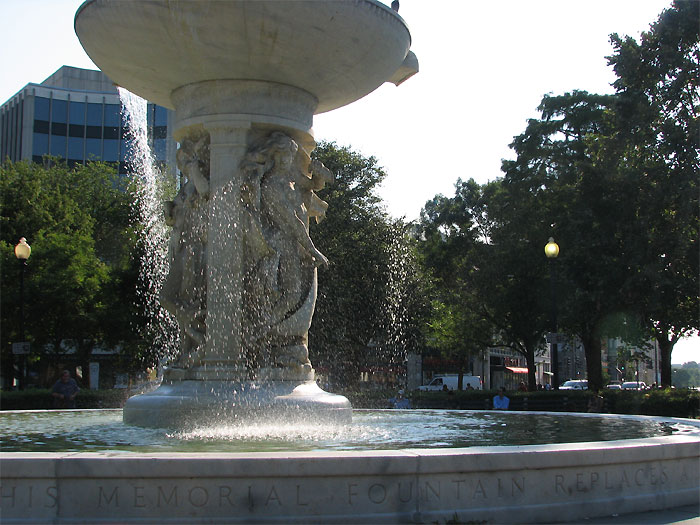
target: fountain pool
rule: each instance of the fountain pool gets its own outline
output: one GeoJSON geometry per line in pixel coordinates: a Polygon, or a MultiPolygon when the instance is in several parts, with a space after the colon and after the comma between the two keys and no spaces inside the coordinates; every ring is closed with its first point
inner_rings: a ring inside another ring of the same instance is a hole
{"type": "Polygon", "coordinates": [[[169,430],[126,425],[122,421],[122,410],[24,411],[0,413],[0,448],[6,452],[124,452],[141,453],[164,452],[194,452],[239,453],[281,451],[372,450],[418,448],[442,449],[480,446],[533,445],[638,439],[677,435],[700,435],[700,429],[691,423],[675,419],[593,415],[562,416],[558,413],[511,413],[483,411],[409,410],[354,410],[352,424],[316,424],[305,421],[284,421],[279,423],[239,424],[235,422],[185,430],[169,430]]]}
{"type": "Polygon", "coordinates": [[[548,523],[698,504],[699,482],[700,421],[657,417],[523,412],[412,410],[354,410],[352,424],[319,425],[298,422],[279,425],[234,425],[175,431],[123,425],[120,410],[7,412],[0,415],[3,523],[132,523],[449,523],[548,523]]]}

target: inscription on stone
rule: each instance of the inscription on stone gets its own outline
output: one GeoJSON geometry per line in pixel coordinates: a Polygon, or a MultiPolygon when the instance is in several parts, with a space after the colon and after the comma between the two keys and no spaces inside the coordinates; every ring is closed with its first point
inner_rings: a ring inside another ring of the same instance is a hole
{"type": "MultiPolygon", "coordinates": [[[[529,476],[490,476],[466,475],[458,477],[433,476],[422,479],[398,478],[380,481],[362,480],[333,484],[320,479],[306,483],[264,482],[233,483],[229,480],[155,480],[153,484],[138,480],[105,480],[91,485],[86,497],[95,507],[109,513],[121,509],[138,513],[182,509],[199,510],[249,512],[277,512],[294,507],[300,510],[313,504],[346,505],[352,507],[371,507],[423,504],[427,506],[448,505],[467,507],[500,500],[506,505],[533,498],[542,491],[562,501],[578,494],[593,492],[618,494],[645,488],[652,492],[670,484],[686,486],[697,484],[697,473],[684,468],[675,469],[669,464],[649,464],[642,466],[632,466],[582,471],[568,470],[564,471],[534,472],[529,476]],[[537,487],[539,491],[533,492],[528,487],[537,487]]],[[[58,486],[41,484],[27,485],[14,485],[5,480],[0,489],[0,506],[5,512],[15,508],[14,516],[26,510],[56,509],[61,499],[58,486]]]]}

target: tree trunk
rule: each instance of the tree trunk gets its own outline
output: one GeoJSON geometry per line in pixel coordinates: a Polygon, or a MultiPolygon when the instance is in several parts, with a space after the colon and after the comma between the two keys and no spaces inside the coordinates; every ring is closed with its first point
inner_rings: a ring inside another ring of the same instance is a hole
{"type": "Polygon", "coordinates": [[[661,386],[664,388],[670,388],[672,385],[672,375],[671,356],[675,341],[669,341],[663,333],[656,331],[656,338],[659,345],[660,355],[661,386]]]}
{"type": "Polygon", "coordinates": [[[525,357],[526,357],[527,366],[528,370],[527,377],[528,375],[528,391],[537,391],[536,374],[535,354],[534,349],[528,348],[525,357]]]}
{"type": "Polygon", "coordinates": [[[589,390],[596,392],[603,388],[603,384],[601,354],[601,338],[598,329],[593,329],[586,333],[580,335],[584,346],[586,361],[588,385],[589,390]]]}

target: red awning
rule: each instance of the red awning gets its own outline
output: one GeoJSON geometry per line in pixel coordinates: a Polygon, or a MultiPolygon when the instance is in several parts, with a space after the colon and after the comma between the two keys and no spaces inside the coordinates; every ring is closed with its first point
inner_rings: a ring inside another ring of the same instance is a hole
{"type": "Polygon", "coordinates": [[[525,374],[529,373],[528,372],[528,368],[526,367],[505,367],[510,371],[514,373],[525,374]]]}

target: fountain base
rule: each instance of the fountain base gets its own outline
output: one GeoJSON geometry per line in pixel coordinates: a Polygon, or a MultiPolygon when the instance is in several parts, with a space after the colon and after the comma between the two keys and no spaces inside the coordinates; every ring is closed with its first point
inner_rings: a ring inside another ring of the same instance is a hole
{"type": "Polygon", "coordinates": [[[313,380],[279,380],[259,382],[249,381],[226,381],[166,380],[160,387],[151,392],[130,398],[124,407],[123,417],[126,424],[145,427],[184,429],[223,423],[281,421],[287,422],[306,421],[337,423],[351,423],[353,409],[345,396],[324,392],[313,380]]]}

